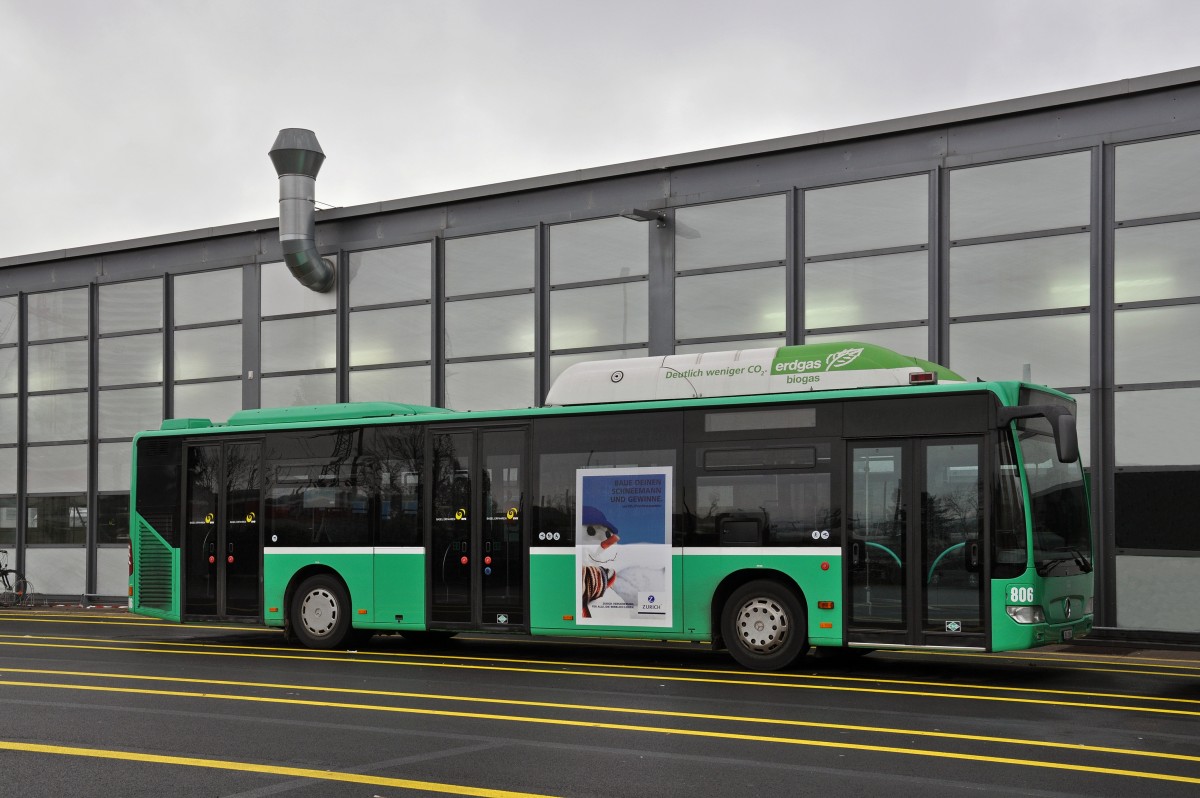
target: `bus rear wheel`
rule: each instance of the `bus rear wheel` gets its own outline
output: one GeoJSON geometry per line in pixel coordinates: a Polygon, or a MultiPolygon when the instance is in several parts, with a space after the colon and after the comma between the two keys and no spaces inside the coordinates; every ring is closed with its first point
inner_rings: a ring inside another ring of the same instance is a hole
{"type": "Polygon", "coordinates": [[[352,625],[349,598],[341,582],[331,575],[319,574],[305,579],[293,595],[291,611],[290,628],[295,639],[306,648],[329,649],[340,647],[350,634],[352,625]]]}
{"type": "Polygon", "coordinates": [[[722,637],[731,655],[740,665],[750,670],[771,671],[788,667],[807,651],[806,619],[803,607],[795,594],[777,582],[766,580],[754,580],[734,591],[725,604],[722,614],[722,637]]]}

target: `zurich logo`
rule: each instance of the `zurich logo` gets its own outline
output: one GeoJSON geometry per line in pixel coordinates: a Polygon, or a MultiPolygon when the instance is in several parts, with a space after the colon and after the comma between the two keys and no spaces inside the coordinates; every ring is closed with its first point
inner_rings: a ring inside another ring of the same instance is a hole
{"type": "Polygon", "coordinates": [[[647,603],[655,603],[656,600],[654,595],[652,594],[647,596],[647,603]]]}

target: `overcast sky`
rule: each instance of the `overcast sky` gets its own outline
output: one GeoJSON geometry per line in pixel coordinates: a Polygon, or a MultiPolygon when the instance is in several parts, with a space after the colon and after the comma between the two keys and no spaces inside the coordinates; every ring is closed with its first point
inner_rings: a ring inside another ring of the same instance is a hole
{"type": "Polygon", "coordinates": [[[277,215],[277,181],[267,153],[281,127],[314,129],[328,158],[317,181],[317,200],[335,206],[357,205],[955,108],[1200,65],[1200,3],[1193,0],[615,0],[286,0],[0,0],[0,258],[269,218],[277,215]]]}

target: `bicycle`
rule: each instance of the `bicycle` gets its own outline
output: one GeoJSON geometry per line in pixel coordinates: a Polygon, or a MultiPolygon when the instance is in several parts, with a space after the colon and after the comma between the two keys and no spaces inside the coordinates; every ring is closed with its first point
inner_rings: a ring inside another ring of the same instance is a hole
{"type": "Polygon", "coordinates": [[[8,550],[0,550],[0,606],[11,607],[27,606],[32,608],[34,599],[34,592],[32,583],[28,580],[17,570],[8,568],[8,550]]]}

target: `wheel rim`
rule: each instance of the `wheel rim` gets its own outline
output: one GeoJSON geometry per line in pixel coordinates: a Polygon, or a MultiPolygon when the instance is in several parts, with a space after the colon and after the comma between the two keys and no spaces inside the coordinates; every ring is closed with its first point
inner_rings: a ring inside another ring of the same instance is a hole
{"type": "Polygon", "coordinates": [[[305,597],[301,606],[300,619],[304,629],[312,635],[318,637],[322,637],[331,633],[337,624],[339,613],[339,608],[337,599],[330,591],[322,587],[310,591],[305,597]]]}
{"type": "Polygon", "coordinates": [[[791,622],[785,607],[779,602],[767,597],[755,597],[745,602],[738,611],[736,617],[736,631],[744,648],[756,654],[769,655],[781,649],[788,641],[791,631],[791,622]]]}

